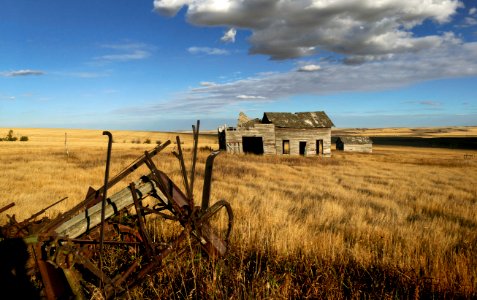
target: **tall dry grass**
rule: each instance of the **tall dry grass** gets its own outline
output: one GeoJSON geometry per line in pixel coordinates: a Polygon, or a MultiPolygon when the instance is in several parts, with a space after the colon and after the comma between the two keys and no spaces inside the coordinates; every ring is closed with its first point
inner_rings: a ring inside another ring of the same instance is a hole
{"type": "MultiPolygon", "coordinates": [[[[477,153],[468,151],[395,147],[375,147],[373,154],[357,154],[334,152],[331,158],[235,155],[221,154],[215,161],[212,200],[226,199],[233,205],[235,220],[230,252],[224,261],[209,263],[194,252],[187,253],[185,257],[171,257],[163,270],[128,295],[134,298],[306,298],[362,298],[477,297],[477,188],[477,153]],[[474,158],[466,159],[463,154],[474,154],[474,158]]],[[[64,196],[69,196],[68,202],[47,212],[51,216],[74,205],[83,198],[89,185],[98,187],[102,184],[106,146],[105,138],[98,132],[84,145],[80,135],[76,144],[71,141],[69,158],[65,156],[60,134],[56,142],[37,142],[33,134],[30,143],[0,143],[0,207],[14,200],[18,204],[7,213],[15,213],[19,221],[64,196]]],[[[112,174],[123,168],[152,145],[115,142],[113,146],[112,174]]],[[[156,164],[180,185],[181,179],[177,162],[171,153],[174,144],[156,158],[156,164]]],[[[195,199],[200,200],[202,179],[207,151],[200,151],[197,169],[195,199]]],[[[158,220],[153,230],[159,239],[168,223],[158,220]]],[[[144,169],[136,172],[131,181],[148,171],[144,169]]],[[[184,147],[190,150],[190,140],[185,142],[184,147]]],[[[210,139],[207,145],[214,145],[210,139]]]]}

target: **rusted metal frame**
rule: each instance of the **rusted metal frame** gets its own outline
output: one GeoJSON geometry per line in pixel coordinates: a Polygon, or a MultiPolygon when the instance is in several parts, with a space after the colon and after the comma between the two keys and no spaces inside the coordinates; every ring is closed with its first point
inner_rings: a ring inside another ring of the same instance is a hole
{"type": "Polygon", "coordinates": [[[192,164],[190,176],[190,194],[191,194],[190,198],[192,199],[193,195],[194,185],[195,176],[195,172],[197,157],[198,144],[199,132],[200,121],[198,119],[196,127],[192,124],[193,136],[193,142],[194,140],[193,149],[192,164]]]}
{"type": "Polygon", "coordinates": [[[100,280],[100,282],[105,282],[105,283],[115,287],[115,285],[112,279],[104,273],[102,269],[100,269],[92,262],[87,258],[82,255],[77,255],[76,258],[76,262],[82,265],[86,268],[100,280]]]}
{"type": "Polygon", "coordinates": [[[83,293],[82,288],[80,281],[82,277],[79,273],[78,271],[73,268],[62,268],[62,270],[68,283],[70,288],[71,288],[72,292],[75,296],[75,300],[81,300],[86,299],[86,298],[83,293]]]}
{"type": "Polygon", "coordinates": [[[203,189],[201,208],[202,210],[206,210],[209,206],[210,200],[210,195],[212,178],[213,164],[214,160],[220,152],[221,151],[215,151],[210,154],[207,159],[206,162],[204,178],[203,189]]]}
{"type": "MultiPolygon", "coordinates": [[[[108,187],[109,173],[111,156],[112,142],[112,134],[108,131],[103,131],[103,135],[108,135],[108,144],[106,164],[104,181],[102,197],[101,214],[100,234],[99,255],[99,259],[100,265],[99,267],[102,272],[103,268],[103,260],[104,232],[105,210],[107,195],[108,187]]],[[[103,277],[100,277],[100,288],[103,284],[103,277]]]]}
{"type": "Polygon", "coordinates": [[[135,261],[123,274],[118,274],[113,280],[113,284],[115,285],[108,285],[103,289],[104,297],[107,299],[109,299],[117,294],[118,292],[116,287],[118,287],[131,276],[131,275],[139,266],[138,262],[135,261]]]}
{"type": "Polygon", "coordinates": [[[191,188],[190,188],[187,175],[187,171],[185,165],[185,163],[182,150],[180,138],[179,136],[176,136],[177,147],[178,149],[178,153],[174,152],[173,153],[179,161],[184,184],[186,190],[186,194],[189,200],[190,206],[192,207],[194,206],[192,200],[191,188]]]}
{"type": "Polygon", "coordinates": [[[57,205],[67,199],[69,198],[67,197],[65,197],[61,199],[43,209],[34,214],[29,218],[20,222],[23,224],[25,224],[29,222],[39,216],[45,212],[49,209],[57,205]]]}
{"type": "Polygon", "coordinates": [[[185,217],[183,209],[179,206],[174,198],[173,199],[174,186],[171,180],[166,176],[162,176],[163,173],[159,171],[156,167],[154,163],[146,152],[146,163],[151,171],[151,176],[157,184],[161,191],[166,197],[168,201],[172,208],[172,214],[178,214],[179,221],[185,217]],[[168,180],[167,184],[164,179],[168,180]]]}
{"type": "Polygon", "coordinates": [[[11,203],[5,206],[0,209],[0,213],[2,213],[7,210],[16,205],[15,204],[14,202],[11,203]]]}
{"type": "MultiPolygon", "coordinates": [[[[97,193],[90,194],[86,199],[82,201],[74,207],[64,214],[55,219],[39,231],[44,232],[48,232],[60,225],[64,220],[68,220],[73,216],[84,210],[86,206],[92,204],[90,203],[96,199],[96,194],[102,193],[104,189],[104,185],[95,192],[97,193]]],[[[146,159],[144,156],[140,157],[128,167],[124,169],[114,177],[108,182],[108,188],[111,188],[142,165],[145,163],[146,159]]],[[[167,140],[166,142],[157,146],[151,151],[149,152],[149,156],[152,157],[156,155],[169,145],[171,144],[171,140],[167,140]]]]}
{"type": "MultiPolygon", "coordinates": [[[[116,241],[103,241],[103,244],[110,245],[139,245],[143,243],[141,242],[134,242],[116,241]]],[[[69,239],[71,242],[79,244],[91,244],[96,245],[94,244],[99,244],[99,241],[95,240],[76,239],[69,239]]]]}
{"type": "Polygon", "coordinates": [[[233,227],[234,216],[233,213],[231,206],[227,201],[223,200],[219,200],[202,214],[199,218],[199,222],[207,224],[209,223],[209,219],[219,211],[220,209],[225,208],[227,213],[229,222],[228,223],[228,227],[226,235],[225,242],[228,242],[229,237],[233,227]]]}
{"type": "Polygon", "coordinates": [[[145,246],[147,257],[150,258],[154,253],[154,248],[148,233],[147,234],[146,230],[142,213],[142,206],[139,201],[137,197],[135,186],[136,185],[132,182],[129,186],[130,187],[137,215],[138,222],[139,228],[139,232],[142,237],[143,238],[146,245],[145,246]]]}
{"type": "Polygon", "coordinates": [[[190,234],[191,230],[190,226],[186,226],[177,239],[175,240],[166,248],[157,254],[151,259],[150,263],[146,265],[139,271],[137,275],[132,278],[127,282],[127,286],[131,288],[135,286],[141,282],[143,278],[152,273],[158,270],[162,267],[162,261],[169,255],[173,252],[180,248],[180,244],[184,241],[189,234],[190,234]]]}
{"type": "MultiPolygon", "coordinates": [[[[153,214],[157,215],[162,218],[172,220],[177,221],[179,220],[177,217],[166,214],[154,209],[151,209],[147,207],[142,207],[143,213],[144,215],[153,214]]],[[[166,207],[164,210],[167,209],[166,207]]]]}
{"type": "Polygon", "coordinates": [[[71,295],[71,291],[68,287],[66,280],[63,276],[61,269],[56,268],[52,265],[46,262],[43,258],[42,243],[37,243],[32,246],[32,250],[36,264],[40,273],[44,287],[46,298],[51,300],[56,299],[67,298],[71,295]]]}

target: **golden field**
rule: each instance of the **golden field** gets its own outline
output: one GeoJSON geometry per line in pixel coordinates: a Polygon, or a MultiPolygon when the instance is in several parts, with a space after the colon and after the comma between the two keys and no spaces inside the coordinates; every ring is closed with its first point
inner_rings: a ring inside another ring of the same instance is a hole
{"type": "MultiPolygon", "coordinates": [[[[382,146],[373,148],[373,154],[344,153],[333,151],[331,158],[234,155],[221,154],[215,161],[212,190],[212,202],[221,199],[229,201],[233,207],[235,218],[230,254],[215,266],[194,257],[189,264],[180,259],[167,267],[139,291],[129,294],[134,298],[231,298],[235,299],[280,298],[435,298],[477,297],[477,151],[382,146]]],[[[84,199],[88,186],[99,187],[103,181],[107,142],[101,131],[48,129],[13,129],[16,134],[29,136],[28,142],[0,142],[0,207],[14,201],[17,205],[0,216],[0,225],[6,221],[6,214],[15,214],[19,221],[67,195],[68,201],[46,212],[51,217],[84,199]],[[67,135],[68,156],[65,150],[65,131],[67,135]]],[[[152,149],[156,141],[175,140],[175,133],[112,131],[114,138],[111,175],[121,170],[146,150],[152,149]],[[145,139],[150,139],[152,144],[144,144],[145,139]]],[[[174,143],[155,158],[156,165],[180,185],[179,165],[171,152],[174,148],[174,143]]],[[[203,169],[209,151],[203,150],[199,152],[195,198],[200,200],[203,169]]],[[[217,148],[214,136],[203,136],[199,146],[217,148]]],[[[135,172],[121,188],[148,171],[142,169],[135,172]]],[[[191,135],[183,134],[184,148],[191,149],[191,135]]],[[[9,129],[0,129],[0,135],[6,134],[9,129]]]]}

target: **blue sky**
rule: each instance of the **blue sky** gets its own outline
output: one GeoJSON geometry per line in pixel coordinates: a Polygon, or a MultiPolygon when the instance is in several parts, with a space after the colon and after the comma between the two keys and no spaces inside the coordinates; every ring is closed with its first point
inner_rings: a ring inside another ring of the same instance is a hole
{"type": "Polygon", "coordinates": [[[261,117],[264,111],[326,111],[337,127],[399,127],[477,125],[477,2],[446,0],[332,0],[118,0],[112,1],[0,0],[0,127],[46,127],[114,129],[163,130],[187,129],[199,118],[204,128],[211,129],[225,123],[233,125],[241,110],[251,117],[261,117]]]}

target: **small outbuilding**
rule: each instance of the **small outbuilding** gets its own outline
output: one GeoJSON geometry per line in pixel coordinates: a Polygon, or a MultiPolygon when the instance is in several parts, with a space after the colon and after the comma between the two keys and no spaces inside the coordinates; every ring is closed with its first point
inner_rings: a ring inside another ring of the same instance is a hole
{"type": "Polygon", "coordinates": [[[357,152],[372,153],[372,139],[366,136],[341,136],[337,138],[336,143],[336,148],[337,150],[341,150],[347,152],[357,152]]]}

